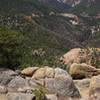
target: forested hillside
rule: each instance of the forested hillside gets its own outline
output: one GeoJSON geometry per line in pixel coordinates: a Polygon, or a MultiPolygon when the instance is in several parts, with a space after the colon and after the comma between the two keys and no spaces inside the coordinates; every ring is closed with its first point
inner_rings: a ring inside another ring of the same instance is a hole
{"type": "MultiPolygon", "coordinates": [[[[82,48],[90,46],[91,47],[100,47],[99,43],[100,41],[100,31],[96,31],[92,36],[91,29],[90,31],[91,27],[99,25],[99,20],[100,20],[90,16],[87,18],[81,15],[80,11],[78,11],[84,8],[78,8],[81,4],[76,6],[74,10],[74,8],[72,8],[64,13],[66,14],[67,13],[76,14],[74,15],[78,17],[72,18],[64,16],[61,15],[62,12],[56,6],[46,5],[36,0],[1,0],[0,3],[0,30],[0,39],[2,48],[0,48],[0,51],[2,51],[0,55],[1,56],[0,61],[0,66],[8,66],[12,65],[12,67],[23,66],[23,67],[28,66],[34,66],[51,65],[56,65],[57,67],[58,59],[63,53],[64,53],[70,49],[76,47],[82,47],[82,48]],[[20,56],[16,62],[16,60],[9,62],[13,55],[10,55],[14,52],[12,50],[16,48],[15,52],[14,57],[17,59],[17,56],[15,57],[16,53],[20,52],[19,56],[20,56]],[[12,45],[9,48],[10,42],[12,39],[16,41],[20,41],[18,40],[21,39],[21,43],[17,44],[18,43],[13,44],[15,48],[12,47],[12,45]],[[8,57],[4,58],[4,60],[3,61],[2,56],[4,56],[2,52],[8,52],[7,53],[8,57]],[[74,20],[80,22],[76,25],[73,25],[71,21],[73,21],[74,20]],[[20,34],[22,38],[16,37],[16,33],[20,34]],[[13,38],[13,35],[9,36],[11,33],[12,35],[14,31],[15,34],[13,38]],[[7,39],[7,43],[5,44],[6,41],[3,40],[7,39]],[[2,34],[6,34],[6,36],[1,35],[2,34]],[[91,18],[93,19],[95,20],[91,20],[91,18]],[[7,50],[5,51],[5,47],[7,50]]],[[[99,9],[97,7],[98,11],[99,13],[99,9]]],[[[98,7],[100,6],[95,6],[98,7]]]]}

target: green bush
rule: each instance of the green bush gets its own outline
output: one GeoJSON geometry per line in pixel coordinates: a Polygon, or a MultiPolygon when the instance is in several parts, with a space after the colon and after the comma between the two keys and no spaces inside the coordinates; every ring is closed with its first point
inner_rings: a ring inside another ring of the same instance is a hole
{"type": "Polygon", "coordinates": [[[45,94],[48,92],[46,88],[42,86],[38,86],[37,89],[36,89],[32,92],[35,94],[36,98],[36,100],[46,100],[45,97],[46,99],[45,94]]]}
{"type": "Polygon", "coordinates": [[[94,66],[98,68],[100,68],[100,49],[98,48],[87,48],[86,51],[88,55],[88,58],[87,63],[90,65],[94,66]]]}
{"type": "Polygon", "coordinates": [[[22,41],[22,35],[20,33],[13,31],[12,31],[6,27],[0,26],[0,67],[4,67],[15,68],[15,67],[20,65],[20,60],[21,62],[20,57],[21,59],[20,45],[22,41]]]}

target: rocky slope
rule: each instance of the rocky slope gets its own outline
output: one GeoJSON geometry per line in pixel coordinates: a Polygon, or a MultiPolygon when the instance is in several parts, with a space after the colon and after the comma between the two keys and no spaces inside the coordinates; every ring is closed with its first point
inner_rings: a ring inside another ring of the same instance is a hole
{"type": "MultiPolygon", "coordinates": [[[[65,70],[59,67],[54,68],[46,66],[40,67],[42,68],[36,67],[29,67],[25,68],[22,70],[16,70],[14,71],[10,69],[4,68],[0,68],[0,98],[2,98],[2,100],[17,100],[15,99],[22,100],[100,100],[100,94],[99,96],[100,90],[100,83],[99,85],[100,77],[100,69],[95,67],[96,66],[90,66],[93,64],[92,62],[96,60],[94,60],[91,62],[91,58],[89,55],[94,56],[94,51],[87,51],[87,54],[85,50],[78,48],[76,48],[71,50],[65,55],[64,56],[64,63],[68,65],[69,65],[69,69],[65,70]],[[89,64],[88,62],[86,62],[88,57],[90,57],[88,60],[89,60],[89,64]],[[70,58],[68,57],[69,55],[70,57],[70,58]]],[[[96,55],[95,57],[98,58],[99,63],[100,61],[100,52],[98,48],[97,51],[96,51],[99,56],[96,55]]],[[[68,67],[68,66],[64,66],[67,67],[68,67]]]]}
{"type": "Polygon", "coordinates": [[[47,66],[41,67],[43,68],[35,67],[28,67],[22,70],[18,70],[14,71],[10,69],[8,69],[0,68],[0,98],[2,98],[2,100],[17,100],[15,99],[22,100],[63,100],[61,99],[66,100],[100,100],[100,94],[99,96],[100,88],[100,83],[99,85],[100,78],[100,69],[95,68],[90,66],[91,65],[82,64],[80,61],[80,64],[78,64],[72,63],[70,66],[70,70],[73,69],[73,72],[80,77],[73,76],[70,72],[69,74],[67,71],[57,67],[58,68],[52,68],[47,66]],[[87,77],[81,77],[84,73],[87,77]],[[79,69],[80,70],[75,70],[75,69],[76,68],[79,69]],[[75,77],[76,77],[74,81],[74,79],[71,79],[75,77]],[[99,73],[96,73],[97,70],[99,73]],[[75,67],[75,68],[73,68],[71,67],[75,67]],[[91,75],[91,79],[90,77],[91,75]],[[93,74],[94,73],[96,74],[93,74]]]}

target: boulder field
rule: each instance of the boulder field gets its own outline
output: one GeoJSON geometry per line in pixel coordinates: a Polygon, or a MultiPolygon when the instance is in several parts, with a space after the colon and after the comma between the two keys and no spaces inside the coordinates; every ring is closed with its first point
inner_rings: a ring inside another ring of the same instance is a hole
{"type": "MultiPolygon", "coordinates": [[[[67,70],[65,70],[60,67],[54,68],[46,66],[42,67],[28,67],[21,70],[14,71],[10,69],[0,68],[0,100],[100,100],[100,72],[99,65],[95,66],[93,65],[96,65],[96,62],[93,64],[90,58],[93,53],[94,52],[90,53],[79,48],[76,48],[71,50],[66,54],[63,56],[66,58],[61,59],[66,66],[66,63],[69,67],[69,69],[67,70]],[[88,59],[88,63],[87,61],[88,59]]],[[[99,53],[98,53],[93,56],[99,58],[99,53]]]]}
{"type": "Polygon", "coordinates": [[[46,90],[48,91],[45,93],[45,100],[50,100],[46,98],[49,98],[53,96],[56,95],[57,98],[65,97],[70,98],[79,98],[81,97],[79,92],[74,83],[71,76],[65,70],[58,68],[53,68],[55,69],[48,67],[38,68],[31,77],[30,74],[30,66],[28,70],[28,68],[25,69],[21,71],[21,75],[20,75],[15,72],[11,70],[4,70],[3,71],[0,76],[0,93],[2,94],[6,94],[6,96],[8,99],[9,100],[16,100],[16,98],[20,98],[17,100],[37,100],[35,96],[35,91],[37,91],[37,89],[41,89],[46,90]],[[2,79],[5,77],[6,81],[2,79]],[[9,73],[11,72],[10,71],[14,73],[10,74],[9,73]],[[24,77],[22,77],[23,75],[23,71],[24,73],[24,77]],[[28,71],[29,69],[29,74],[28,75],[28,71]],[[8,73],[8,75],[6,74],[3,73],[8,73]],[[8,76],[9,75],[9,78],[8,76]]]}
{"type": "MultiPolygon", "coordinates": [[[[100,75],[89,77],[88,78],[86,77],[83,79],[79,79],[73,80],[69,73],[66,71],[60,68],[52,68],[45,66],[47,67],[39,68],[31,75],[29,70],[29,76],[28,73],[28,68],[26,68],[19,73],[21,73],[20,75],[15,71],[13,71],[9,69],[5,70],[5,69],[0,72],[0,98],[2,98],[2,100],[38,100],[37,97],[38,96],[40,96],[44,94],[45,99],[39,99],[42,100],[100,100],[100,84],[99,84],[100,79],[100,75]],[[37,73],[37,72],[41,74],[40,75],[38,74],[37,73]],[[24,74],[23,76],[23,72],[24,70],[24,74]],[[26,73],[25,71],[26,69],[26,73]],[[9,74],[9,78],[8,76],[9,74]],[[4,80],[5,79],[7,80],[4,80]],[[43,92],[40,92],[41,91],[43,92]]],[[[40,98],[42,98],[41,96],[40,98]]],[[[30,67],[29,68],[30,70],[30,67]]]]}

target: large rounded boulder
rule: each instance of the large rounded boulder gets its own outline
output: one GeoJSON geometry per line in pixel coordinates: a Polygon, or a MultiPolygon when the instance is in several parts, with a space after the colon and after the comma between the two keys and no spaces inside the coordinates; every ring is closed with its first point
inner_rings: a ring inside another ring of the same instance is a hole
{"type": "Polygon", "coordinates": [[[21,73],[22,75],[31,76],[33,75],[35,71],[39,69],[39,67],[29,67],[24,69],[21,71],[21,73]]]}
{"type": "Polygon", "coordinates": [[[73,63],[79,63],[77,64],[83,63],[90,64],[88,65],[94,66],[99,68],[100,66],[100,62],[99,64],[100,60],[100,49],[98,48],[91,48],[83,49],[79,48],[76,48],[72,49],[61,57],[61,59],[60,59],[63,63],[64,64],[68,66],[69,66],[73,63]]]}
{"type": "Polygon", "coordinates": [[[63,76],[59,77],[61,76],[54,78],[45,79],[45,87],[52,93],[56,93],[64,96],[75,97],[80,97],[80,94],[78,90],[75,86],[71,77],[70,76],[62,77],[63,76]]]}
{"type": "Polygon", "coordinates": [[[32,79],[41,79],[46,77],[49,78],[53,78],[55,73],[53,68],[47,67],[48,66],[41,68],[40,68],[33,74],[32,79]]]}
{"type": "Polygon", "coordinates": [[[87,55],[85,51],[86,50],[84,50],[80,48],[73,48],[75,49],[71,49],[70,51],[63,55],[63,57],[61,57],[61,61],[62,60],[64,64],[69,65],[71,65],[73,63],[78,63],[85,62],[87,57],[87,55]]]}
{"type": "Polygon", "coordinates": [[[91,78],[93,76],[100,74],[100,69],[96,69],[95,67],[88,65],[84,63],[80,64],[74,63],[70,66],[69,72],[72,77],[76,79],[87,78],[91,78]]]}

